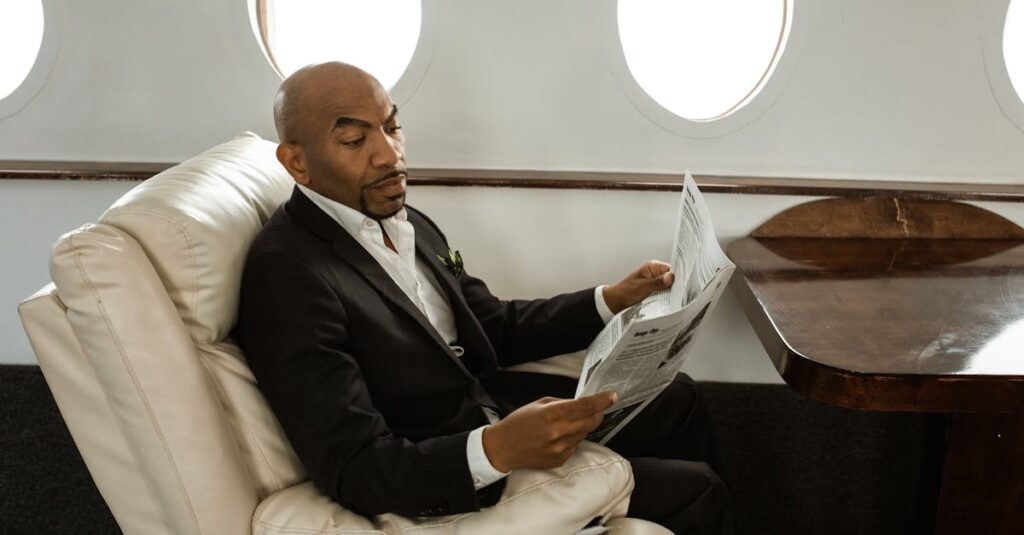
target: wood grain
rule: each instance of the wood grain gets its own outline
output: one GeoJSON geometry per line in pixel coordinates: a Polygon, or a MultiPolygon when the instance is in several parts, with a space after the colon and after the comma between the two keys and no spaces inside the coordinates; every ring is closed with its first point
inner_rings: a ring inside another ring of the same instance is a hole
{"type": "Polygon", "coordinates": [[[921,239],[890,240],[860,239],[747,238],[732,243],[727,250],[743,274],[733,285],[757,333],[781,375],[792,388],[821,401],[852,408],[879,410],[1024,412],[1024,255],[1024,241],[921,239]]]}
{"type": "Polygon", "coordinates": [[[870,196],[862,199],[829,199],[800,205],[775,216],[748,237],[729,244],[728,252],[741,273],[731,284],[755,331],[782,377],[793,389],[819,401],[850,408],[883,411],[943,412],[952,414],[940,493],[925,487],[924,495],[940,495],[935,533],[1024,533],[1024,387],[1024,230],[1005,219],[976,207],[952,203],[870,196]]]}
{"type": "Polygon", "coordinates": [[[871,238],[995,239],[999,240],[1024,239],[1024,230],[1012,222],[987,210],[963,203],[929,200],[906,199],[897,197],[867,197],[858,199],[826,199],[802,204],[780,213],[752,232],[751,237],[871,238]]]}

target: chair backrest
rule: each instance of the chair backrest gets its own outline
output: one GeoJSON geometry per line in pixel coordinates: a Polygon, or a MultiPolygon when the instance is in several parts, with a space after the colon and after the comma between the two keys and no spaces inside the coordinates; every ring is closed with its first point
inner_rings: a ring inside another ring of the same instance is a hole
{"type": "Polygon", "coordinates": [[[96,222],[66,234],[55,246],[51,264],[52,285],[24,302],[19,309],[31,342],[64,417],[97,485],[125,532],[249,533],[252,514],[260,500],[273,492],[306,479],[304,471],[265,402],[239,350],[228,337],[235,318],[242,267],[249,244],[273,211],[287,198],[293,183],[274,156],[275,144],[246,133],[145,181],[120,199],[96,222]]]}
{"type": "Polygon", "coordinates": [[[588,443],[563,467],[549,471],[522,471],[511,474],[502,502],[478,514],[425,519],[409,519],[387,514],[368,519],[348,512],[314,491],[301,465],[259,391],[239,349],[228,337],[235,320],[242,266],[251,241],[277,207],[287,198],[293,183],[275,159],[273,144],[247,133],[151,178],[122,197],[94,224],[88,224],[63,236],[54,247],[51,263],[52,283],[19,305],[19,311],[42,370],[71,433],[97,486],[124,532],[225,535],[260,533],[517,533],[525,525],[531,532],[566,533],[596,517],[611,519],[617,533],[666,533],[656,525],[624,518],[634,481],[626,461],[608,450],[588,443]]]}

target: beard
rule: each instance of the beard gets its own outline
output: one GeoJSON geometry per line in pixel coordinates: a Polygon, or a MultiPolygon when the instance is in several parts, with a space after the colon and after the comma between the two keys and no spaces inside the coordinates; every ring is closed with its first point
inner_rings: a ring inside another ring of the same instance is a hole
{"type": "Polygon", "coordinates": [[[397,207],[383,212],[378,212],[370,209],[367,203],[365,189],[360,196],[360,211],[365,215],[377,221],[390,218],[394,216],[404,208],[405,192],[396,196],[387,198],[389,202],[397,201],[397,207]]]}
{"type": "Polygon", "coordinates": [[[392,217],[403,209],[406,195],[405,192],[389,197],[385,197],[387,209],[383,210],[379,210],[370,206],[368,199],[368,190],[371,190],[382,182],[401,176],[405,176],[405,172],[397,170],[388,174],[361,188],[359,199],[359,208],[360,212],[374,220],[378,221],[392,217]]]}

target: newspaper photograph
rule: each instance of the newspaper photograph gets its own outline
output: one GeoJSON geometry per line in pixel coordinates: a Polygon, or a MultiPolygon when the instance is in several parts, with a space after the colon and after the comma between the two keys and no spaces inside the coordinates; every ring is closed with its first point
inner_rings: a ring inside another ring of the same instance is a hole
{"type": "Polygon", "coordinates": [[[675,277],[671,288],[650,295],[641,302],[616,314],[589,346],[576,392],[577,398],[611,390],[618,393],[620,400],[605,411],[603,423],[587,439],[603,445],[622,429],[673,380],[684,362],[706,316],[711,312],[721,295],[735,267],[721,249],[715,237],[710,214],[701,194],[687,170],[680,200],[670,263],[675,277]]]}

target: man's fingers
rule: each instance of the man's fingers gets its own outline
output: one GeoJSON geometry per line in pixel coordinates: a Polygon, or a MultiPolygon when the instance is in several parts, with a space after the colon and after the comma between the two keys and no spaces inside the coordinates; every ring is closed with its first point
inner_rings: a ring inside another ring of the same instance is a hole
{"type": "Polygon", "coordinates": [[[599,427],[603,420],[604,414],[602,413],[598,413],[590,418],[583,421],[584,425],[583,432],[584,436],[592,432],[599,427]]]}
{"type": "Polygon", "coordinates": [[[613,391],[607,391],[590,396],[594,401],[596,408],[593,414],[601,414],[619,400],[619,397],[617,393],[613,391]]]}
{"type": "Polygon", "coordinates": [[[602,406],[600,410],[602,412],[615,403],[619,401],[619,396],[617,392],[613,391],[605,391],[594,395],[596,396],[600,396],[607,401],[607,404],[602,406]]]}
{"type": "Polygon", "coordinates": [[[585,430],[580,432],[569,435],[563,439],[563,444],[565,449],[574,451],[578,446],[580,442],[582,442],[590,432],[589,430],[585,430]]]}
{"type": "Polygon", "coordinates": [[[614,392],[604,392],[577,399],[559,402],[559,409],[562,411],[560,415],[569,420],[576,420],[585,419],[604,411],[618,400],[618,395],[614,392]]]}
{"type": "Polygon", "coordinates": [[[666,275],[671,275],[671,267],[669,264],[656,260],[652,260],[647,262],[635,272],[635,277],[640,282],[646,286],[652,286],[656,288],[662,287],[671,284],[671,279],[666,279],[666,275]]]}
{"type": "Polygon", "coordinates": [[[598,415],[602,413],[615,403],[619,398],[617,393],[613,391],[607,391],[582,398],[578,401],[586,400],[590,400],[590,406],[592,410],[587,414],[580,417],[587,418],[596,414],[598,415]]]}
{"type": "Polygon", "coordinates": [[[643,298],[650,293],[659,290],[670,287],[674,279],[674,274],[669,271],[658,276],[640,280],[637,286],[638,290],[643,294],[643,298]]]}
{"type": "Polygon", "coordinates": [[[647,262],[648,272],[652,278],[668,272],[671,268],[670,264],[657,260],[652,260],[647,262]]]}
{"type": "Polygon", "coordinates": [[[577,420],[587,418],[599,410],[591,395],[590,397],[571,400],[567,400],[559,403],[559,410],[558,417],[565,420],[577,420]]]}

